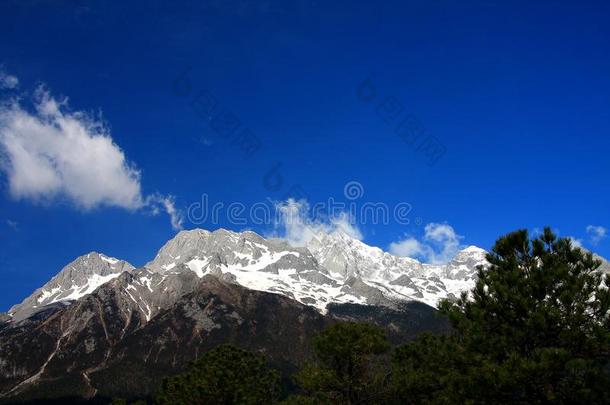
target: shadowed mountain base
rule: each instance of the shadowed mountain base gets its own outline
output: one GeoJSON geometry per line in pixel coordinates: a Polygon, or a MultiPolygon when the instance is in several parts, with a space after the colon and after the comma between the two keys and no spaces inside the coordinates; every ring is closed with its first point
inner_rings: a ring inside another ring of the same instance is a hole
{"type": "Polygon", "coordinates": [[[109,283],[71,306],[49,310],[30,319],[19,326],[0,331],[0,355],[2,359],[0,385],[3,403],[55,398],[73,402],[80,398],[149,398],[157,389],[163,378],[183,370],[186,365],[204,352],[222,343],[229,343],[265,354],[273,367],[281,371],[286,389],[291,390],[289,379],[299,366],[311,358],[311,336],[338,320],[371,322],[384,327],[393,342],[403,342],[425,331],[442,332],[448,330],[448,324],[434,309],[423,304],[405,304],[400,310],[352,304],[333,304],[326,315],[282,295],[250,290],[212,276],[204,276],[194,291],[185,296],[146,323],[139,312],[123,313],[115,283],[109,283]]]}

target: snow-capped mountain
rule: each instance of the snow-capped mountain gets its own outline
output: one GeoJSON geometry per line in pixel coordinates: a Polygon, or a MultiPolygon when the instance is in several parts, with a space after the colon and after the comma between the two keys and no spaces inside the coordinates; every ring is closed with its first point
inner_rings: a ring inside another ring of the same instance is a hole
{"type": "Polygon", "coordinates": [[[341,232],[336,232],[329,234],[319,234],[310,241],[307,247],[321,265],[328,270],[333,278],[342,284],[357,280],[380,291],[386,298],[401,300],[416,300],[435,306],[442,298],[455,298],[463,291],[471,290],[476,280],[477,266],[486,264],[485,256],[486,252],[481,248],[470,246],[459,252],[451,262],[441,265],[424,264],[412,258],[394,256],[376,247],[372,247],[341,232]]]}
{"type": "Polygon", "coordinates": [[[181,232],[163,246],[152,261],[137,269],[128,263],[95,252],[78,258],[20,304],[10,309],[10,315],[0,314],[0,402],[16,399],[27,401],[53,395],[83,398],[129,396],[135,392],[144,397],[152,395],[164,377],[180,371],[203,352],[222,343],[229,343],[265,353],[277,364],[283,364],[286,378],[312,355],[306,342],[325,327],[338,321],[369,322],[381,326],[396,343],[404,342],[424,332],[445,333],[450,329],[446,318],[437,316],[433,307],[442,298],[455,296],[475,285],[478,265],[486,266],[485,251],[473,246],[461,250],[449,263],[441,265],[423,264],[413,259],[397,257],[341,233],[318,234],[305,247],[294,247],[281,240],[264,238],[252,232],[237,233],[221,229],[213,232],[198,229],[181,232]],[[56,392],[58,385],[65,391],[56,392]]]}
{"type": "Polygon", "coordinates": [[[459,253],[453,261],[446,265],[426,265],[413,259],[397,257],[365,244],[342,233],[318,234],[307,247],[294,247],[281,240],[264,238],[253,232],[238,233],[222,229],[213,232],[198,229],[190,231],[183,231],[163,246],[154,259],[143,267],[132,272],[133,280],[125,291],[148,320],[179,297],[192,291],[197,279],[212,275],[254,290],[282,294],[301,303],[312,306],[324,313],[329,303],[349,303],[392,306],[402,301],[419,301],[435,306],[440,299],[455,297],[475,284],[476,266],[485,264],[485,251],[472,246],[459,253]]]}
{"type": "Polygon", "coordinates": [[[123,272],[133,270],[134,266],[125,261],[103,255],[95,252],[91,252],[76,259],[67,265],[55,276],[43,286],[35,291],[21,303],[14,306],[9,310],[9,314],[16,321],[26,318],[42,307],[57,303],[74,301],[92,292],[100,286],[117,277],[123,272]]]}
{"type": "Polygon", "coordinates": [[[180,232],[163,246],[152,261],[137,269],[124,261],[93,253],[78,258],[42,287],[9,311],[14,321],[22,320],[47,305],[74,301],[92,292],[101,285],[110,282],[125,285],[119,290],[126,302],[148,320],[185,294],[191,292],[199,279],[209,274],[254,290],[281,294],[325,313],[328,303],[351,303],[392,306],[401,301],[420,301],[435,307],[440,299],[455,297],[474,286],[477,265],[485,265],[485,250],[471,246],[461,251],[450,263],[443,265],[423,264],[414,259],[395,256],[338,232],[317,234],[306,247],[294,247],[279,239],[266,239],[253,232],[236,232],[220,229],[213,232],[197,229],[180,232]],[[129,274],[118,279],[123,271],[129,274]]]}

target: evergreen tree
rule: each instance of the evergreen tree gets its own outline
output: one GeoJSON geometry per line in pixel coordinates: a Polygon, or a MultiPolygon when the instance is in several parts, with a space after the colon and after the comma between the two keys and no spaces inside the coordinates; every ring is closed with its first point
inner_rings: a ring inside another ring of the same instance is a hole
{"type": "Polygon", "coordinates": [[[280,377],[278,372],[267,367],[267,363],[264,357],[230,345],[222,345],[206,353],[191,364],[185,372],[165,380],[155,399],[155,403],[176,405],[185,404],[227,405],[240,404],[272,404],[277,402],[280,394],[280,377]]]}
{"type": "Polygon", "coordinates": [[[491,266],[479,269],[477,283],[471,294],[465,294],[456,302],[444,301],[440,307],[452,323],[455,332],[449,336],[425,336],[397,350],[393,363],[393,383],[395,392],[400,402],[430,403],[609,403],[610,305],[609,279],[597,270],[601,263],[590,254],[572,246],[568,239],[559,239],[547,228],[539,238],[530,241],[526,230],[517,231],[500,238],[487,258],[491,266]]]}
{"type": "Polygon", "coordinates": [[[290,398],[288,403],[297,404],[369,404],[381,402],[385,391],[387,372],[382,363],[380,356],[389,351],[389,344],[383,330],[378,327],[369,324],[355,323],[338,323],[328,328],[315,337],[313,344],[317,362],[305,366],[295,379],[306,395],[290,398]]]}

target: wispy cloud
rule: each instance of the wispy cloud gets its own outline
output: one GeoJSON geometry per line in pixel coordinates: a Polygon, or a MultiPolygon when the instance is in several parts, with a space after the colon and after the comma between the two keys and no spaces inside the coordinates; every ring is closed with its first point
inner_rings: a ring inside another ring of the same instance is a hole
{"type": "Polygon", "coordinates": [[[68,98],[57,99],[43,86],[39,86],[32,96],[30,106],[24,106],[20,100],[14,99],[3,100],[0,106],[0,169],[7,177],[11,196],[18,200],[27,200],[37,203],[49,203],[64,199],[83,211],[105,206],[122,208],[132,211],[150,208],[167,212],[172,220],[172,226],[178,230],[181,226],[181,220],[176,219],[179,213],[174,206],[173,197],[143,196],[141,189],[141,174],[134,164],[128,161],[123,150],[115,143],[107,126],[102,120],[80,111],[71,111],[68,107],[68,98]]]}
{"type": "Polygon", "coordinates": [[[18,223],[16,221],[9,219],[7,219],[6,222],[7,226],[16,231],[18,230],[18,223]]]}
{"type": "Polygon", "coordinates": [[[279,237],[284,239],[293,246],[304,246],[320,232],[329,233],[337,231],[343,232],[351,237],[359,240],[363,240],[363,235],[358,227],[346,212],[342,212],[327,220],[315,219],[310,218],[309,211],[309,205],[307,201],[303,200],[296,201],[291,198],[287,200],[277,203],[275,207],[279,215],[278,215],[274,230],[269,236],[279,237]]]}
{"type": "Polygon", "coordinates": [[[597,245],[600,241],[608,236],[607,234],[607,230],[605,227],[601,226],[591,225],[586,226],[586,231],[590,241],[593,245],[597,245]]]}
{"type": "Polygon", "coordinates": [[[408,236],[400,240],[390,244],[389,249],[391,253],[396,255],[421,259],[426,262],[436,264],[445,263],[453,259],[460,249],[460,241],[463,237],[456,233],[453,227],[447,224],[435,223],[430,223],[425,226],[423,240],[421,241],[414,237],[408,236]]]}
{"type": "Polygon", "coordinates": [[[3,89],[14,89],[18,87],[19,86],[19,82],[18,78],[12,75],[10,75],[4,72],[4,71],[1,66],[0,69],[0,90],[3,89]]]}
{"type": "Polygon", "coordinates": [[[176,208],[175,203],[175,197],[170,195],[166,196],[156,193],[147,197],[144,205],[151,208],[153,215],[159,214],[162,210],[169,215],[171,224],[174,230],[178,230],[183,229],[184,216],[182,211],[176,208]]]}

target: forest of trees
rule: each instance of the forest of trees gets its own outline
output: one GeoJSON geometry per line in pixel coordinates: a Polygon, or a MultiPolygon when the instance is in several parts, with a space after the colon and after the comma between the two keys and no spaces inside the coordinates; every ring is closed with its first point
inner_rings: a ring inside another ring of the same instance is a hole
{"type": "Polygon", "coordinates": [[[489,268],[480,268],[475,288],[456,301],[444,301],[439,311],[451,321],[452,332],[445,335],[426,334],[397,347],[391,347],[382,329],[369,324],[339,323],[316,335],[313,344],[315,357],[293,377],[299,391],[289,394],[281,391],[279,372],[270,368],[262,355],[225,345],[204,354],[183,373],[165,380],[154,400],[160,404],[486,404],[545,404],[610,404],[610,280],[596,270],[602,264],[589,253],[573,246],[568,239],[559,239],[548,229],[533,241],[523,229],[500,238],[488,255],[489,268]]]}

